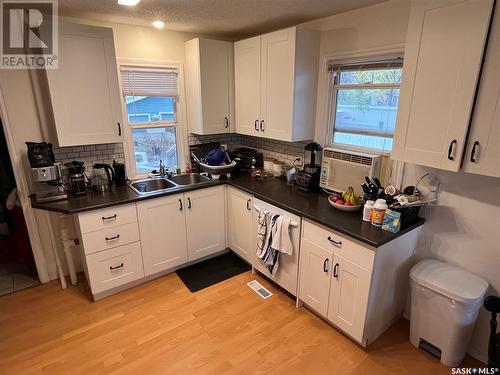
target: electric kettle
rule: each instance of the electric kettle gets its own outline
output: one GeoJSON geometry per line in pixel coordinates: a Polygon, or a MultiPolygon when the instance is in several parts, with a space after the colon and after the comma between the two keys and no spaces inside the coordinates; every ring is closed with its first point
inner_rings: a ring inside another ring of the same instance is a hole
{"type": "Polygon", "coordinates": [[[114,182],[115,176],[114,168],[110,165],[106,164],[97,163],[93,165],[93,175],[91,181],[91,186],[94,191],[105,191],[110,190],[114,182]],[[101,170],[104,169],[105,177],[101,170]]]}

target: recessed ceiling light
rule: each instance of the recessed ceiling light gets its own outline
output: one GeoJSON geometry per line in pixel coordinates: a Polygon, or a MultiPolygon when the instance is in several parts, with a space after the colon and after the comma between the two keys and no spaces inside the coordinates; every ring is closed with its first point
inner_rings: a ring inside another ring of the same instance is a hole
{"type": "Polygon", "coordinates": [[[164,27],[165,25],[163,21],[157,20],[153,22],[152,23],[152,24],[155,28],[160,29],[164,27]]]}
{"type": "Polygon", "coordinates": [[[118,4],[120,5],[129,6],[134,6],[138,4],[141,0],[118,0],[118,4]]]}

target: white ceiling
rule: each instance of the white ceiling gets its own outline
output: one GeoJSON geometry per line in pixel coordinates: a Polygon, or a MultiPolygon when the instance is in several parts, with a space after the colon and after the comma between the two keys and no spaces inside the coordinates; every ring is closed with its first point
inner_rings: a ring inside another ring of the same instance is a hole
{"type": "Polygon", "coordinates": [[[150,27],[153,20],[160,19],[166,23],[166,29],[210,35],[235,39],[279,29],[300,23],[363,7],[380,3],[387,0],[142,0],[136,7],[127,7],[118,5],[116,0],[59,0],[59,7],[60,15],[71,17],[80,17],[102,21],[140,25],[150,27]]]}

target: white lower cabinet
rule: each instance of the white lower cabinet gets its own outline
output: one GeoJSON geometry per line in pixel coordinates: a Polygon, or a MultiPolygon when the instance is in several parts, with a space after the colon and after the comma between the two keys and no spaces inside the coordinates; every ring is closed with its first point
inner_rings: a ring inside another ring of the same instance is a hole
{"type": "Polygon", "coordinates": [[[104,251],[88,255],[85,260],[87,271],[86,273],[91,289],[93,295],[122,285],[139,279],[144,277],[143,264],[141,254],[141,246],[139,242],[134,243],[118,247],[104,251]]]}
{"type": "Polygon", "coordinates": [[[325,317],[328,310],[329,293],[331,285],[331,266],[333,259],[333,253],[320,247],[317,245],[307,240],[303,240],[301,246],[301,264],[299,298],[316,311],[325,317]]]}
{"type": "Polygon", "coordinates": [[[374,250],[366,248],[340,234],[309,222],[305,220],[301,245],[300,289],[299,298],[310,307],[326,318],[357,341],[363,343],[363,338],[374,256],[374,250]]]}
{"type": "Polygon", "coordinates": [[[146,276],[175,267],[187,262],[188,258],[187,251],[187,235],[185,219],[184,194],[177,194],[175,195],[156,198],[137,203],[137,209],[144,264],[144,268],[146,276]]]}
{"type": "Polygon", "coordinates": [[[185,194],[184,200],[186,209],[186,219],[188,258],[189,262],[225,249],[226,248],[225,233],[225,192],[223,186],[209,188],[193,191],[185,194]]]}
{"type": "Polygon", "coordinates": [[[335,256],[333,261],[327,318],[340,328],[358,341],[362,341],[370,287],[370,272],[340,256],[335,256]]]}
{"type": "Polygon", "coordinates": [[[165,197],[156,198],[137,203],[137,209],[145,272],[148,275],[167,270],[225,249],[225,198],[223,185],[165,197]]]}
{"type": "Polygon", "coordinates": [[[228,242],[229,248],[249,263],[252,261],[251,252],[255,250],[255,243],[256,233],[254,230],[252,223],[253,197],[235,188],[229,187],[227,190],[227,200],[228,242]]]}

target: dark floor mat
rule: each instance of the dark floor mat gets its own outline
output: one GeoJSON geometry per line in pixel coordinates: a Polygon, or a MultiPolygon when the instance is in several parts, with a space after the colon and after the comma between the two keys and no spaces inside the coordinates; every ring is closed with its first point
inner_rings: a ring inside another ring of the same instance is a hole
{"type": "Polygon", "coordinates": [[[193,293],[242,273],[250,270],[252,268],[232,252],[230,252],[201,262],[176,271],[177,274],[189,290],[193,293]]]}

